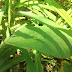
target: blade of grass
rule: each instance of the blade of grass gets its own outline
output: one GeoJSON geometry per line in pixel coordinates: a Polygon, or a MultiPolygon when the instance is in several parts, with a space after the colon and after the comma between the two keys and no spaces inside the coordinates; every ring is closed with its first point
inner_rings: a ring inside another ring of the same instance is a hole
{"type": "Polygon", "coordinates": [[[42,4],[37,5],[42,8],[48,9],[54,11],[55,11],[51,6],[42,4]]]}
{"type": "MultiPolygon", "coordinates": [[[[61,16],[56,22],[57,23],[59,23],[63,20],[61,16]]],[[[71,11],[72,11],[71,8],[66,12],[70,15],[71,11]]],[[[65,22],[66,24],[66,21],[65,22]]],[[[64,25],[64,24],[63,23],[63,25],[64,25]]]]}
{"type": "Polygon", "coordinates": [[[50,20],[46,18],[32,13],[23,11],[20,11],[15,14],[20,15],[24,15],[35,19],[41,22],[43,23],[41,24],[47,24],[56,28],[63,28],[63,27],[50,20]]]}
{"type": "Polygon", "coordinates": [[[5,45],[1,47],[0,50],[0,66],[6,61],[7,61],[11,54],[15,53],[18,47],[16,47],[9,45],[5,45]],[[15,48],[15,49],[14,50],[14,48],[15,48]]]}
{"type": "Polygon", "coordinates": [[[46,0],[47,3],[56,10],[59,15],[68,23],[71,28],[72,26],[72,19],[66,11],[54,0],[46,0]]]}
{"type": "Polygon", "coordinates": [[[27,8],[33,11],[33,12],[43,17],[45,16],[40,12],[37,10],[31,7],[29,7],[27,8]]]}
{"type": "Polygon", "coordinates": [[[8,11],[8,26],[10,26],[11,18],[11,12],[12,0],[9,0],[9,4],[8,11]]]}
{"type": "Polygon", "coordinates": [[[38,53],[35,49],[33,52],[35,55],[35,63],[37,72],[43,72],[43,70],[41,64],[41,58],[40,53],[38,53]]]}
{"type": "Polygon", "coordinates": [[[0,23],[1,25],[2,18],[4,13],[5,7],[2,7],[0,10],[0,23]]]}
{"type": "MultiPolygon", "coordinates": [[[[17,4],[14,8],[14,9],[24,6],[28,6],[28,4],[31,5],[33,5],[33,1],[27,1],[29,2],[24,2],[17,4]]],[[[38,1],[34,1],[34,5],[37,5],[38,3],[38,1]]]]}
{"type": "Polygon", "coordinates": [[[22,49],[22,55],[10,60],[5,62],[5,63],[0,66],[0,72],[4,72],[5,71],[14,65],[20,62],[21,61],[26,60],[26,62],[28,66],[31,71],[32,72],[37,72],[34,64],[30,56],[29,57],[29,52],[28,54],[27,50],[23,49],[20,48],[21,51],[22,49]]]}
{"type": "Polygon", "coordinates": [[[57,17],[53,14],[47,10],[45,9],[43,9],[47,16],[54,21],[56,21],[57,17]]]}

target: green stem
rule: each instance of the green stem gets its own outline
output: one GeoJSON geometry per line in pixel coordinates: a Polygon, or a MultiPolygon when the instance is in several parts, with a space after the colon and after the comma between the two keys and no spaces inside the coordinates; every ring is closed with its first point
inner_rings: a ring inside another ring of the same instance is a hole
{"type": "Polygon", "coordinates": [[[11,18],[11,13],[10,9],[11,11],[12,0],[9,0],[9,4],[7,5],[9,5],[8,10],[8,26],[10,26],[11,18]]]}
{"type": "Polygon", "coordinates": [[[28,1],[28,7],[29,5],[29,0],[28,1]]]}
{"type": "Polygon", "coordinates": [[[9,4],[8,13],[8,26],[10,26],[10,0],[9,0],[9,4]]]}

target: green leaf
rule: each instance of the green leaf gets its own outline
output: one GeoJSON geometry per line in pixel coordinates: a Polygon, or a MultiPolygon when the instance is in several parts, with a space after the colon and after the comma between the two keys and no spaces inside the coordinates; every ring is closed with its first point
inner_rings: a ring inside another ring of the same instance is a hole
{"type": "Polygon", "coordinates": [[[47,10],[45,8],[44,11],[48,17],[54,21],[56,21],[57,17],[53,14],[47,10]]]}
{"type": "Polygon", "coordinates": [[[0,10],[0,25],[1,23],[4,12],[5,7],[2,7],[0,10]]]}
{"type": "Polygon", "coordinates": [[[50,20],[46,18],[32,13],[23,11],[20,11],[15,14],[19,15],[28,16],[28,17],[33,18],[39,21],[43,24],[46,24],[52,26],[56,28],[61,28],[63,27],[50,20]]]}
{"type": "Polygon", "coordinates": [[[10,30],[8,26],[6,32],[6,37],[9,37],[10,35],[10,30]]]}
{"type": "Polygon", "coordinates": [[[37,6],[47,9],[54,11],[55,11],[51,6],[42,4],[40,4],[37,6]]]}
{"type": "Polygon", "coordinates": [[[42,66],[41,63],[41,54],[39,53],[35,50],[36,51],[35,56],[35,63],[37,72],[43,72],[42,66]]]}
{"type": "MultiPolygon", "coordinates": [[[[60,23],[62,23],[60,22],[64,19],[61,17],[55,22],[59,24],[60,23]]],[[[70,16],[71,11],[71,7],[68,11],[67,9],[67,12],[70,16]]],[[[67,22],[65,21],[63,25],[67,22]]]]}
{"type": "Polygon", "coordinates": [[[20,3],[22,3],[28,0],[20,0],[20,3]]]}
{"type": "Polygon", "coordinates": [[[10,26],[11,18],[11,12],[12,0],[9,0],[8,7],[9,5],[8,10],[8,26],[10,26]]]}
{"type": "Polygon", "coordinates": [[[17,47],[10,45],[8,45],[4,44],[6,45],[1,45],[0,52],[0,72],[4,72],[5,71],[16,64],[20,62],[25,60],[28,66],[31,71],[32,72],[37,72],[34,64],[30,56],[29,57],[29,52],[28,54],[27,50],[17,47]],[[18,49],[22,50],[22,55],[12,59],[8,60],[8,58],[9,58],[11,54],[16,53],[14,52],[18,49]]]}
{"type": "Polygon", "coordinates": [[[68,30],[59,28],[58,29],[47,25],[48,26],[45,25],[43,26],[34,26],[36,27],[30,26],[25,26],[27,27],[24,26],[16,32],[14,33],[15,34],[5,40],[6,43],[11,45],[27,49],[34,49],[43,53],[47,54],[48,56],[48,54],[54,56],[58,58],[66,58],[71,56],[72,54],[72,33],[71,35],[72,31],[72,30],[68,30]]]}
{"type": "Polygon", "coordinates": [[[66,11],[54,0],[46,0],[47,3],[56,10],[59,15],[68,23],[71,28],[72,26],[72,19],[66,11]]]}
{"type": "Polygon", "coordinates": [[[27,2],[23,1],[25,2],[19,3],[13,8],[18,8],[24,6],[33,5],[37,5],[38,3],[38,1],[34,1],[34,4],[33,1],[29,1],[27,2]]]}
{"type": "MultiPolygon", "coordinates": [[[[47,10],[42,7],[34,6],[30,7],[27,8],[33,11],[33,12],[43,17],[45,16],[43,15],[47,16],[46,15],[51,19],[54,21],[56,21],[56,16],[47,10]]],[[[48,5],[47,4],[47,6],[48,6],[48,5]]]]}
{"type": "Polygon", "coordinates": [[[0,47],[0,66],[6,61],[7,61],[11,54],[15,53],[18,47],[16,47],[9,45],[5,45],[4,43],[4,45],[0,47]],[[14,48],[15,48],[15,49],[14,50],[14,48]]]}
{"type": "Polygon", "coordinates": [[[43,17],[45,16],[40,12],[34,8],[30,7],[27,8],[29,9],[35,13],[43,17]]]}
{"type": "Polygon", "coordinates": [[[68,63],[70,62],[64,61],[63,62],[63,68],[64,72],[72,72],[72,64],[68,63]]]}

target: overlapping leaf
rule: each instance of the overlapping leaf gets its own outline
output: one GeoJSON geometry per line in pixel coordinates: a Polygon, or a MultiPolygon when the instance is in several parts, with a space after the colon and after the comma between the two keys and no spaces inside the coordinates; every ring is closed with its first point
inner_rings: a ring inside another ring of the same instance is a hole
{"type": "Polygon", "coordinates": [[[47,3],[56,10],[57,13],[68,23],[71,28],[72,26],[72,19],[64,9],[54,0],[46,0],[47,3]]]}
{"type": "Polygon", "coordinates": [[[34,18],[38,20],[44,24],[45,24],[47,25],[39,26],[34,26],[36,27],[32,26],[26,26],[26,27],[24,26],[15,33],[13,34],[15,35],[13,35],[7,39],[6,40],[5,42],[8,44],[23,48],[28,49],[34,49],[43,53],[47,54],[60,58],[64,58],[68,57],[72,55],[72,33],[71,35],[72,31],[72,30],[67,30],[61,27],[58,27],[57,24],[43,17],[41,17],[37,15],[31,13],[25,12],[19,12],[19,14],[31,17],[32,18],[34,18]]]}
{"type": "Polygon", "coordinates": [[[0,72],[4,72],[5,71],[16,64],[20,62],[25,60],[28,66],[31,71],[32,72],[36,72],[36,69],[34,64],[32,60],[27,51],[27,50],[19,48],[20,47],[16,47],[11,45],[2,44],[4,45],[1,45],[0,50],[0,72]],[[9,60],[10,56],[11,55],[15,53],[17,49],[23,50],[22,51],[22,55],[9,60]]]}

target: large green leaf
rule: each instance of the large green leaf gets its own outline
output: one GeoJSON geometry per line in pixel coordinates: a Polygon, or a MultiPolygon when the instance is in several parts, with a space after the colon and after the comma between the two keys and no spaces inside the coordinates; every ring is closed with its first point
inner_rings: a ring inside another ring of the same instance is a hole
{"type": "Polygon", "coordinates": [[[14,33],[15,34],[5,40],[6,43],[12,45],[23,48],[28,49],[34,49],[36,50],[44,53],[47,54],[60,58],[64,58],[68,57],[72,55],[72,30],[68,30],[64,28],[59,25],[58,25],[54,22],[38,15],[31,13],[22,11],[17,14],[22,15],[24,15],[35,19],[39,21],[43,24],[45,25],[41,26],[34,26],[36,27],[32,26],[22,26],[22,28],[18,30],[18,31],[14,33]]]}
{"type": "Polygon", "coordinates": [[[72,32],[71,30],[61,29],[62,28],[57,29],[53,27],[44,25],[45,26],[36,26],[38,27],[28,26],[24,27],[24,26],[16,32],[14,33],[15,34],[5,40],[6,43],[12,45],[23,48],[28,49],[34,49],[43,53],[47,54],[60,58],[64,58],[68,57],[72,55],[72,36],[71,32],[72,32]]]}

